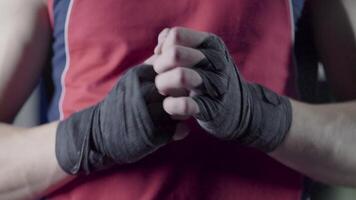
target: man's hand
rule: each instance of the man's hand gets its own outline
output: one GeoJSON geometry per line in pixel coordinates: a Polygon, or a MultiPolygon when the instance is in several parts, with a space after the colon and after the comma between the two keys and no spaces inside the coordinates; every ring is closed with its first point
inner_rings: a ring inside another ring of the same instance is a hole
{"type": "Polygon", "coordinates": [[[113,163],[124,164],[135,162],[144,157],[171,141],[176,125],[176,121],[171,119],[163,110],[162,105],[163,96],[159,94],[154,84],[155,73],[151,65],[139,65],[132,68],[120,79],[116,85],[103,101],[89,108],[75,114],[59,124],[57,132],[56,143],[56,151],[58,162],[65,171],[71,174],[76,174],[82,171],[89,173],[94,170],[105,168],[113,163]]]}
{"type": "Polygon", "coordinates": [[[193,115],[202,127],[211,134],[221,139],[234,141],[266,151],[272,151],[279,145],[288,131],[291,123],[291,107],[288,99],[280,96],[259,85],[247,83],[240,75],[234,62],[222,40],[215,35],[182,28],[174,28],[170,30],[166,29],[159,35],[158,44],[155,51],[158,56],[154,63],[154,69],[158,73],[155,82],[159,92],[163,95],[169,96],[164,101],[163,106],[166,112],[179,118],[186,118],[193,115]]]}
{"type": "Polygon", "coordinates": [[[166,112],[177,118],[184,119],[196,114],[199,112],[199,107],[191,97],[196,93],[192,90],[202,84],[202,78],[192,67],[205,58],[204,54],[198,50],[194,49],[196,47],[206,38],[210,35],[203,32],[194,32],[190,30],[182,28],[174,28],[172,29],[164,29],[160,34],[158,38],[158,44],[155,50],[156,58],[153,64],[155,71],[159,74],[156,76],[155,83],[158,90],[162,95],[170,96],[164,100],[163,106],[166,112]]]}

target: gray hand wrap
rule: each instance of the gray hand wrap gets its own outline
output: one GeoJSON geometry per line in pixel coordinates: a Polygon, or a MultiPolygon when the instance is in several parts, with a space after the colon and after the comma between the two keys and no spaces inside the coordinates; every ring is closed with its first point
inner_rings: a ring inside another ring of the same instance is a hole
{"type": "Polygon", "coordinates": [[[242,144],[260,149],[260,150],[268,152],[272,151],[282,142],[290,127],[292,119],[292,114],[290,101],[285,97],[279,95],[260,85],[256,84],[247,83],[239,73],[235,64],[224,44],[222,40],[215,35],[211,35],[197,48],[205,55],[206,59],[197,64],[194,68],[201,76],[203,80],[203,84],[196,89],[199,95],[193,97],[199,106],[200,112],[196,117],[200,125],[209,133],[221,139],[237,141],[242,144]]]}
{"type": "Polygon", "coordinates": [[[56,153],[57,159],[60,165],[67,173],[76,174],[80,172],[84,172],[88,173],[94,170],[105,168],[113,164],[122,164],[135,162],[151,153],[170,141],[175,129],[176,124],[163,109],[162,104],[164,97],[160,95],[154,85],[155,72],[151,66],[145,65],[141,65],[132,68],[120,79],[116,85],[103,101],[96,105],[74,114],[60,123],[57,130],[56,143],[56,153]]]}

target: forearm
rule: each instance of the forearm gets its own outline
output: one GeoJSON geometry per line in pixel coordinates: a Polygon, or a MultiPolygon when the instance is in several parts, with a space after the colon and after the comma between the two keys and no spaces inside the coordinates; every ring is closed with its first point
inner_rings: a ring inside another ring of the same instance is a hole
{"type": "Polygon", "coordinates": [[[67,175],[60,167],[57,162],[55,154],[55,136],[58,123],[52,123],[50,124],[29,129],[25,129],[17,128],[0,123],[0,199],[29,199],[36,198],[58,187],[68,181],[72,179],[72,177],[67,175]]]}
{"type": "Polygon", "coordinates": [[[271,156],[290,167],[295,169],[317,180],[331,184],[338,184],[352,186],[356,186],[356,102],[322,105],[311,105],[292,101],[293,113],[293,120],[291,128],[284,141],[275,151],[271,153],[271,156]]]}

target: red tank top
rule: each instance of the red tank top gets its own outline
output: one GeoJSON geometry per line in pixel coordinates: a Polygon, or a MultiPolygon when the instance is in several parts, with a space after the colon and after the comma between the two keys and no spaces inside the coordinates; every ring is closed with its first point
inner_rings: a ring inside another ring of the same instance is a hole
{"type": "MultiPolygon", "coordinates": [[[[55,93],[49,114],[52,120],[68,117],[72,113],[94,104],[103,99],[116,82],[120,74],[131,66],[141,62],[152,54],[159,33],[164,27],[182,26],[217,34],[225,41],[241,72],[247,80],[260,83],[281,94],[294,95],[294,79],[291,58],[293,34],[290,0],[263,1],[259,0],[186,0],[173,1],[159,0],[147,1],[129,0],[49,0],[49,9],[53,24],[54,42],[54,53],[52,62],[55,93]]],[[[201,199],[214,200],[218,199],[269,200],[297,200],[301,199],[302,176],[290,169],[280,164],[261,152],[218,140],[210,137],[200,129],[196,123],[191,122],[192,130],[190,136],[182,141],[171,143],[144,159],[134,164],[118,166],[109,170],[94,173],[88,176],[81,176],[49,196],[50,199],[62,200],[67,199],[83,200],[112,199],[132,200],[169,199],[201,199]]]]}

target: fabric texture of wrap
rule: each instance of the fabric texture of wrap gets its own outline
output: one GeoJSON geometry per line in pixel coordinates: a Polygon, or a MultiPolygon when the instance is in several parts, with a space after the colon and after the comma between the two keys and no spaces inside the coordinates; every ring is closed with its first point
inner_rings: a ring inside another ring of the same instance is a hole
{"type": "Polygon", "coordinates": [[[211,35],[196,48],[204,54],[206,58],[193,67],[202,77],[203,83],[195,89],[199,95],[193,97],[199,106],[200,112],[195,116],[201,126],[212,135],[221,139],[236,141],[242,144],[268,152],[272,151],[282,142],[290,127],[292,119],[292,111],[290,102],[288,98],[281,96],[262,86],[257,84],[249,83],[243,79],[238,70],[223,41],[217,35],[211,35]]]}
{"type": "Polygon", "coordinates": [[[171,139],[175,130],[176,123],[163,109],[162,102],[164,97],[159,94],[154,84],[155,73],[152,66],[148,65],[139,65],[132,68],[125,73],[104,100],[96,105],[74,114],[59,124],[56,137],[56,153],[57,159],[60,165],[67,173],[74,174],[81,172],[91,173],[91,171],[105,168],[114,164],[123,164],[135,162],[155,151],[161,146],[168,143],[171,139]]]}

